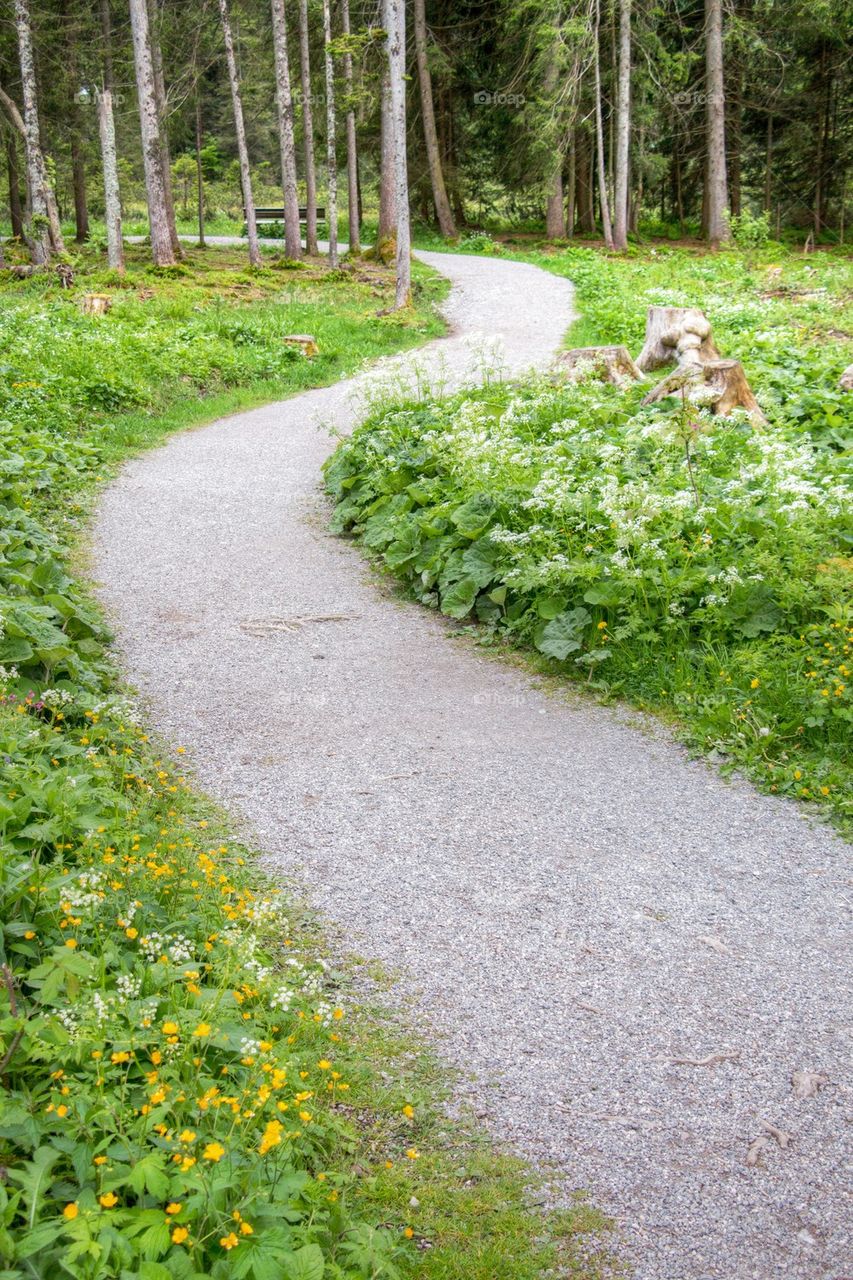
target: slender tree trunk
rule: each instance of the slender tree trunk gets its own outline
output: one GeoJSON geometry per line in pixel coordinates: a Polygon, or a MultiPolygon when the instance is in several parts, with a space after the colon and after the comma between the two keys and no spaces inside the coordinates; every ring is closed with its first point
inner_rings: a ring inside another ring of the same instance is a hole
{"type": "Polygon", "coordinates": [[[14,135],[10,133],[6,140],[9,195],[9,205],[12,237],[23,240],[24,227],[23,210],[20,191],[20,180],[18,167],[17,146],[14,135]]]}
{"type": "Polygon", "coordinates": [[[45,159],[41,148],[40,129],[31,26],[28,0],[15,0],[15,19],[18,42],[22,85],[24,138],[30,213],[29,240],[32,259],[37,264],[48,262],[53,252],[64,252],[53,195],[48,179],[45,159]]]}
{"type": "Polygon", "coordinates": [[[298,196],[293,102],[287,44],[287,32],[284,0],[272,0],[273,41],[276,79],[276,90],[284,208],[285,250],[286,256],[291,259],[301,259],[302,251],[298,196]]]}
{"type": "Polygon", "coordinates": [[[571,134],[568,157],[568,170],[566,186],[568,194],[566,218],[566,227],[568,238],[573,237],[574,233],[576,213],[576,179],[577,157],[577,138],[576,131],[574,127],[571,134]]]}
{"type": "Polygon", "coordinates": [[[604,146],[599,43],[600,21],[600,0],[595,0],[594,49],[595,105],[598,180],[602,227],[606,248],[611,252],[614,247],[610,218],[604,146]]]}
{"type": "Polygon", "coordinates": [[[546,205],[545,233],[548,239],[557,239],[565,237],[566,228],[565,223],[563,188],[562,161],[560,160],[553,173],[546,205]]]}
{"type": "Polygon", "coordinates": [[[739,216],[742,210],[742,103],[743,73],[740,60],[740,51],[736,50],[733,58],[734,64],[731,70],[730,85],[727,95],[726,113],[727,161],[730,209],[732,216],[739,216]]]}
{"type": "Polygon", "coordinates": [[[629,191],[629,161],[631,122],[630,113],[631,67],[631,0],[619,0],[619,43],[614,206],[614,248],[618,251],[624,251],[627,247],[629,191]]]}
{"type": "Polygon", "coordinates": [[[174,265],[176,259],[170,229],[169,215],[163,180],[158,114],[149,36],[148,10],[146,0],[129,0],[141,131],[144,169],[153,261],[158,266],[174,265]]]}
{"type": "Polygon", "coordinates": [[[176,226],[172,186],[171,163],[167,124],[167,103],[160,36],[160,15],[159,0],[148,0],[149,22],[149,33],[154,79],[155,98],[157,107],[159,146],[169,229],[174,254],[178,260],[184,255],[176,226]]]}
{"type": "Polygon", "coordinates": [[[330,0],[323,0],[324,48],[327,123],[327,220],[329,243],[329,262],[332,270],[338,267],[337,179],[336,124],[334,66],[331,48],[332,37],[330,0]]]}
{"type": "Polygon", "coordinates": [[[446,189],[439,148],[435,119],[431,76],[428,59],[425,11],[425,0],[414,0],[413,29],[420,91],[424,136],[434,204],[441,235],[446,238],[454,238],[457,234],[446,189]]]}
{"type": "Polygon", "coordinates": [[[309,36],[307,0],[299,0],[300,69],[301,73],[302,105],[305,163],[306,201],[306,247],[308,254],[318,254],[317,231],[317,205],[314,148],[309,36]]]}
{"type": "Polygon", "coordinates": [[[251,176],[237,63],[227,0],[218,0],[222,25],[232,102],[241,178],[241,182],[247,230],[249,261],[252,266],[259,266],[261,262],[251,176]]]}
{"type": "Polygon", "coordinates": [[[726,214],[728,202],[726,167],[724,71],[723,56],[722,0],[705,0],[706,112],[707,156],[707,234],[711,249],[718,249],[722,243],[730,240],[730,230],[726,214]]]}
{"type": "Polygon", "coordinates": [[[593,159],[592,150],[593,144],[588,131],[584,130],[580,138],[577,168],[577,194],[578,228],[584,234],[593,234],[595,230],[593,202],[593,178],[592,169],[593,159]]]}
{"type": "Polygon", "coordinates": [[[105,87],[98,93],[98,114],[104,186],[108,262],[110,267],[119,272],[124,272],[124,259],[122,235],[122,219],[113,110],[112,91],[105,87]]]}
{"type": "MultiPolygon", "coordinates": [[[[358,155],[355,106],[354,100],[352,55],[347,47],[343,59],[344,80],[346,99],[346,128],[347,160],[349,249],[352,254],[360,254],[360,199],[358,169],[358,155]]],[[[351,35],[349,0],[342,0],[341,7],[342,32],[346,38],[351,35]]]]}
{"type": "Polygon", "coordinates": [[[89,231],[84,147],[85,127],[77,96],[80,87],[77,52],[78,32],[74,16],[70,14],[68,2],[64,0],[62,7],[62,15],[65,27],[67,75],[70,101],[69,106],[70,147],[72,173],[72,183],[75,213],[75,240],[79,245],[88,239],[89,231]]]}
{"type": "Polygon", "coordinates": [[[201,249],[206,247],[205,234],[205,202],[204,179],[202,160],[203,127],[201,101],[198,85],[196,83],[195,106],[195,145],[196,167],[197,216],[198,228],[198,245],[201,249]]]}
{"type": "Polygon", "coordinates": [[[396,213],[396,276],[395,309],[401,309],[411,303],[411,260],[407,157],[405,62],[406,37],[404,0],[383,0],[383,13],[388,49],[394,146],[394,166],[396,213]]]}
{"type": "Polygon", "coordinates": [[[112,91],[114,87],[114,78],[112,44],[112,30],[110,0],[100,0],[100,16],[102,35],[103,79],[104,87],[112,91]]]}
{"type": "Polygon", "coordinates": [[[395,154],[390,73],[387,57],[383,66],[381,89],[379,209],[379,222],[377,236],[377,246],[395,237],[397,220],[394,158],[395,154]]]}
{"type": "Polygon", "coordinates": [[[774,118],[772,112],[768,112],[766,126],[765,162],[763,207],[765,212],[769,214],[771,210],[772,192],[772,163],[774,118]]]}

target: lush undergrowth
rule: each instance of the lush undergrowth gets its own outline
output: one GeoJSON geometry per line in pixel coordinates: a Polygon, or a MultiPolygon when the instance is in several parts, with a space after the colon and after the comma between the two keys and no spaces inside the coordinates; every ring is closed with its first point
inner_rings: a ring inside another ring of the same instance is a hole
{"type": "MultiPolygon", "coordinates": [[[[460,1132],[453,1145],[439,1141],[441,1087],[409,1044],[392,1044],[377,1022],[354,1011],[344,976],[325,963],[313,924],[259,876],[209,804],[193,793],[181,771],[181,754],[158,749],[138,721],[110,664],[105,627],[68,559],[98,482],[129,450],[153,443],[173,426],[331,379],[370,355],[412,344],[441,326],[428,304],[405,318],[376,318],[390,281],[377,267],[329,279],[321,266],[297,272],[274,265],[247,273],[235,253],[194,254],[177,272],[147,270],[139,251],[121,282],[82,258],[70,291],[50,275],[0,280],[4,359],[0,374],[0,751],[3,760],[0,798],[0,1258],[4,1280],[69,1276],[84,1280],[161,1280],[204,1277],[304,1280],[408,1275],[533,1276],[560,1258],[559,1236],[601,1226],[588,1215],[554,1222],[552,1230],[525,1214],[524,1175],[460,1132]],[[321,354],[310,362],[281,344],[283,333],[315,333],[321,354]],[[102,319],[81,314],[81,294],[108,291],[113,307],[102,319]],[[453,1223],[465,1215],[474,1226],[463,1241],[453,1223]]],[[[422,272],[421,292],[435,288],[422,272]]]]}
{"type": "Polygon", "coordinates": [[[623,696],[674,719],[693,743],[748,771],[764,788],[810,801],[845,826],[851,819],[850,587],[851,575],[848,474],[850,410],[836,379],[850,358],[850,269],[839,257],[789,258],[752,268],[740,254],[705,257],[677,252],[612,259],[588,249],[570,249],[529,256],[576,281],[582,319],[569,344],[624,342],[635,355],[642,342],[646,306],[655,303],[704,307],[723,353],[739,355],[771,421],[757,432],[742,415],[723,420],[690,405],[640,406],[645,386],[621,390],[590,379],[570,384],[553,379],[512,386],[499,383],[451,399],[379,407],[331,460],[326,478],[337,503],[335,527],[353,531],[422,601],[455,618],[477,620],[482,642],[521,641],[542,653],[552,669],[580,679],[602,694],[623,696]]]}

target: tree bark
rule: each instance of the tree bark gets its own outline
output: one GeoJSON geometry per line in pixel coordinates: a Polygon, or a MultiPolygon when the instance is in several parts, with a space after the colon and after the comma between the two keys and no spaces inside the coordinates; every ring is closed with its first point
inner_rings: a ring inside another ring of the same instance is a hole
{"type": "Polygon", "coordinates": [[[67,77],[70,101],[69,107],[70,147],[75,218],[75,241],[79,244],[85,243],[89,234],[84,146],[85,124],[78,100],[79,78],[77,51],[78,33],[75,19],[69,12],[69,6],[66,0],[61,8],[64,22],[67,63],[67,77]]]}
{"type": "Polygon", "coordinates": [[[606,248],[612,252],[614,248],[610,218],[604,147],[599,41],[600,25],[600,0],[594,0],[595,6],[594,35],[595,116],[596,122],[597,161],[599,196],[603,234],[606,248]]]}
{"type": "Polygon", "coordinates": [[[414,0],[413,29],[418,73],[425,144],[435,209],[441,235],[446,238],[455,238],[457,233],[446,189],[436,128],[431,77],[428,59],[425,11],[425,0],[414,0]]]}
{"type": "Polygon", "coordinates": [[[707,155],[706,187],[707,193],[707,235],[711,248],[715,250],[730,239],[730,230],[726,214],[728,202],[726,166],[722,0],[705,0],[706,119],[707,155]]]}
{"type": "Polygon", "coordinates": [[[772,205],[772,170],[773,136],[774,117],[772,111],[767,113],[766,131],[763,209],[769,215],[772,205]]]}
{"type": "Polygon", "coordinates": [[[197,216],[198,228],[198,245],[201,249],[206,247],[205,234],[205,202],[204,179],[202,160],[203,127],[201,101],[198,85],[196,83],[195,104],[195,147],[196,169],[197,216]]]}
{"type": "Polygon", "coordinates": [[[337,179],[336,124],[334,66],[331,48],[332,37],[330,0],[323,0],[324,48],[327,128],[327,206],[326,213],[329,243],[329,258],[330,268],[335,269],[338,265],[337,179]]]}
{"type": "Polygon", "coordinates": [[[261,262],[249,159],[246,137],[239,77],[227,0],[219,0],[219,5],[230,85],[241,178],[241,182],[247,230],[249,262],[253,266],[259,266],[261,262]]]}
{"type": "Polygon", "coordinates": [[[567,200],[566,223],[567,234],[570,239],[574,234],[576,211],[576,176],[577,154],[576,130],[573,128],[570,141],[568,157],[568,170],[566,186],[568,195],[567,200]]]}
{"type": "Polygon", "coordinates": [[[614,248],[621,252],[627,248],[629,189],[629,160],[631,121],[630,116],[631,64],[631,0],[619,0],[619,45],[614,206],[614,248]]]}
{"type": "Polygon", "coordinates": [[[391,111],[393,128],[396,217],[396,274],[395,309],[401,309],[411,303],[411,262],[408,188],[405,69],[405,51],[406,45],[404,0],[383,0],[383,15],[387,41],[391,96],[391,111]]]}
{"type": "Polygon", "coordinates": [[[170,223],[163,178],[158,115],[149,33],[148,10],[146,0],[130,0],[130,11],[146,190],[153,261],[158,266],[173,265],[176,260],[170,228],[170,223]]]}
{"type": "Polygon", "coordinates": [[[284,0],[272,0],[273,41],[276,81],[276,96],[284,205],[285,253],[289,259],[301,259],[302,251],[298,196],[293,102],[287,44],[287,32],[284,0]]]}
{"type": "Polygon", "coordinates": [[[178,260],[184,255],[176,226],[172,186],[171,163],[167,124],[167,101],[163,68],[162,49],[159,32],[160,24],[160,12],[158,0],[148,0],[149,22],[149,34],[157,111],[160,156],[169,228],[173,251],[178,260]]]}
{"type": "Polygon", "coordinates": [[[379,217],[377,236],[377,249],[381,251],[382,243],[395,237],[397,220],[395,191],[393,115],[392,111],[390,73],[387,58],[383,67],[381,87],[380,150],[379,217]]]}
{"type": "Polygon", "coordinates": [[[23,210],[20,191],[20,180],[18,167],[17,146],[14,135],[10,133],[6,140],[9,195],[9,203],[12,237],[22,240],[24,229],[23,210]]]}
{"type": "Polygon", "coordinates": [[[98,93],[98,112],[104,186],[108,262],[110,267],[121,273],[125,272],[122,234],[122,221],[113,110],[112,93],[108,87],[98,93]]]}
{"type": "Polygon", "coordinates": [[[31,255],[37,265],[49,261],[53,252],[64,252],[64,248],[53,193],[50,187],[44,155],[41,148],[40,129],[31,26],[28,0],[15,0],[15,17],[22,83],[24,139],[29,200],[30,225],[28,229],[31,255]]]}
{"type": "Polygon", "coordinates": [[[100,16],[102,35],[103,61],[103,81],[104,87],[112,91],[114,87],[114,76],[112,46],[112,30],[110,4],[110,0],[100,0],[100,16]]]}
{"type": "Polygon", "coordinates": [[[312,101],[307,0],[299,0],[300,69],[301,73],[302,111],[304,142],[306,194],[306,251],[314,256],[318,253],[317,232],[317,215],[316,178],[314,150],[312,101]]]}
{"type": "MultiPolygon", "coordinates": [[[[360,254],[360,208],[358,170],[358,156],[355,105],[353,97],[353,73],[352,54],[347,47],[343,59],[344,80],[346,99],[346,123],[349,249],[352,254],[360,254]]],[[[346,38],[351,35],[349,0],[342,0],[341,7],[342,32],[346,38]]]]}
{"type": "Polygon", "coordinates": [[[555,239],[564,238],[566,230],[564,207],[562,167],[561,160],[553,173],[546,205],[545,233],[547,239],[555,239]]]}

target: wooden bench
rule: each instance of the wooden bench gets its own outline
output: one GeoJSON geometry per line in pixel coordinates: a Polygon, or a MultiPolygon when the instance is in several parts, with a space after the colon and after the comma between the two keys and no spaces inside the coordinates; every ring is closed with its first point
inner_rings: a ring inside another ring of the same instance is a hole
{"type": "MultiPolygon", "coordinates": [[[[285,208],[266,207],[258,207],[254,210],[257,223],[265,223],[284,222],[285,208]]],[[[299,207],[299,222],[304,224],[307,220],[307,207],[299,207]]],[[[318,222],[325,219],[325,207],[317,207],[316,214],[318,222]]]]}

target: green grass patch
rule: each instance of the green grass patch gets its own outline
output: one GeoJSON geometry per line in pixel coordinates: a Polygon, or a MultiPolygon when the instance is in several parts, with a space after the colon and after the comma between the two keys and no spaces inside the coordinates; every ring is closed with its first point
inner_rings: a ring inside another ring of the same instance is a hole
{"type": "Polygon", "coordinates": [[[850,356],[850,263],[829,253],[806,260],[783,253],[759,266],[738,253],[707,257],[680,250],[611,258],[589,249],[562,248],[523,255],[576,281],[581,320],[566,341],[572,345],[623,342],[636,354],[642,342],[646,307],[653,303],[704,307],[723,353],[739,356],[770,420],[759,432],[740,414],[724,420],[679,401],[644,408],[642,385],[621,390],[590,379],[572,383],[544,379],[376,410],[327,465],[327,483],[338,503],[334,528],[351,532],[424,603],[476,628],[481,644],[521,644],[537,651],[556,673],[571,677],[603,697],[619,696],[665,716],[697,748],[712,752],[725,766],[742,768],[765,789],[806,801],[849,831],[851,819],[851,559],[849,466],[850,398],[835,385],[850,356]]]}
{"type": "Polygon", "coordinates": [[[195,792],[182,767],[182,752],[153,742],[121,688],[101,616],[71,567],[98,485],[123,458],[183,426],[335,379],[372,356],[414,345],[443,328],[431,305],[444,285],[419,269],[416,307],[404,316],[380,318],[392,281],[379,266],[328,277],[322,262],[295,271],[271,256],[259,272],[245,269],[239,249],[190,253],[181,268],[161,274],[146,265],[142,250],[131,250],[127,277],[113,277],[88,253],[74,260],[75,284],[66,290],[51,272],[22,280],[0,275],[0,327],[5,355],[0,373],[0,922],[0,1256],[3,1279],[148,1280],[349,1280],[413,1276],[449,1247],[465,1275],[477,1276],[480,1256],[516,1256],[521,1276],[559,1256],[566,1225],[528,1216],[524,1177],[443,1117],[438,1079],[410,1041],[392,1043],[375,1015],[359,1010],[348,973],[325,961],[317,925],[291,896],[261,877],[214,807],[195,792]],[[459,1221],[472,1208],[471,1187],[455,1173],[462,1148],[471,1150],[489,1204],[458,1239],[459,1221]],[[280,341],[291,332],[313,332],[321,354],[308,361],[280,341]],[[81,297],[88,292],[108,292],[112,307],[101,319],[82,314],[81,297]]]}

